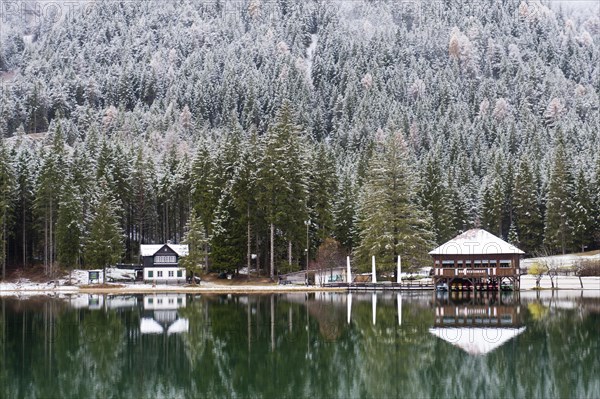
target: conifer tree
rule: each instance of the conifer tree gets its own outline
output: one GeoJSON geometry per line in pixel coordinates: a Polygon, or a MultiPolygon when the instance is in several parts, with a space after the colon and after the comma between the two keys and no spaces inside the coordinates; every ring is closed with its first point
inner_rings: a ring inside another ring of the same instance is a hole
{"type": "Polygon", "coordinates": [[[241,152],[239,161],[234,173],[231,188],[231,193],[234,203],[236,209],[241,218],[240,223],[245,226],[246,246],[246,266],[248,270],[248,277],[250,272],[252,253],[252,242],[253,230],[258,230],[260,222],[263,218],[259,211],[257,202],[258,190],[257,182],[258,162],[258,155],[262,150],[255,129],[251,134],[241,152]]]}
{"type": "Polygon", "coordinates": [[[310,157],[309,171],[308,192],[309,203],[308,205],[311,222],[317,229],[317,246],[327,238],[331,236],[334,228],[333,207],[333,202],[337,188],[336,174],[334,160],[324,144],[317,144],[310,157]]]}
{"type": "MultiPolygon", "coordinates": [[[[300,234],[302,224],[306,217],[306,187],[303,178],[298,143],[299,128],[292,121],[292,110],[289,102],[285,102],[279,111],[274,125],[269,131],[266,142],[264,153],[258,171],[259,203],[263,210],[270,230],[270,261],[270,276],[273,280],[275,273],[275,227],[283,230],[289,243],[300,234]]],[[[288,264],[290,256],[288,246],[288,264]]]]}
{"type": "Polygon", "coordinates": [[[61,124],[57,124],[52,136],[52,145],[49,151],[42,156],[42,163],[38,177],[36,191],[35,206],[42,221],[44,228],[44,265],[46,274],[51,275],[54,271],[54,264],[56,259],[55,252],[56,247],[55,238],[55,226],[57,218],[57,214],[64,178],[66,166],[65,161],[64,139],[60,125],[61,124]]]}
{"type": "Polygon", "coordinates": [[[514,226],[519,238],[520,249],[530,254],[539,249],[542,244],[543,222],[538,199],[538,184],[534,175],[531,170],[527,159],[522,159],[519,165],[514,187],[512,213],[514,226]]]}
{"type": "Polygon", "coordinates": [[[369,163],[366,180],[363,187],[359,212],[360,244],[356,251],[362,269],[367,269],[372,255],[376,256],[379,270],[394,270],[396,256],[401,255],[408,265],[415,266],[427,261],[427,252],[434,246],[434,238],[430,228],[430,217],[419,205],[417,197],[417,179],[408,162],[409,156],[401,134],[392,134],[377,144],[377,149],[369,163]]]}
{"type": "Polygon", "coordinates": [[[102,178],[99,183],[97,196],[92,204],[91,213],[87,225],[87,235],[84,246],[84,257],[86,264],[89,268],[102,268],[104,281],[106,281],[106,268],[111,265],[116,263],[120,260],[124,250],[123,241],[123,232],[119,224],[118,207],[117,201],[114,199],[114,195],[110,190],[107,182],[102,178]]]}
{"type": "Polygon", "coordinates": [[[590,190],[590,185],[586,178],[582,169],[580,169],[575,182],[573,202],[573,224],[574,244],[584,252],[585,248],[593,244],[593,232],[595,221],[593,209],[593,201],[590,190]]]}
{"type": "Polygon", "coordinates": [[[202,264],[205,260],[205,254],[206,242],[205,231],[200,218],[196,213],[195,209],[192,209],[187,223],[185,229],[185,234],[182,243],[188,245],[189,252],[188,256],[181,258],[180,263],[183,267],[185,267],[188,274],[192,277],[192,281],[195,282],[195,275],[199,273],[202,268],[202,264]]]}
{"type": "Polygon", "coordinates": [[[11,158],[7,149],[4,144],[4,140],[0,138],[0,262],[2,269],[2,280],[6,279],[7,244],[11,228],[12,214],[14,206],[14,200],[15,186],[13,166],[10,162],[11,158]]]}
{"type": "Polygon", "coordinates": [[[557,139],[556,148],[554,152],[552,169],[550,173],[546,205],[547,206],[544,233],[544,244],[554,251],[560,251],[563,255],[568,250],[572,249],[574,241],[573,218],[573,180],[562,135],[559,135],[557,139]]]}
{"type": "Polygon", "coordinates": [[[27,267],[32,251],[35,240],[36,230],[34,224],[33,207],[34,195],[35,175],[37,170],[38,164],[29,149],[26,147],[18,150],[17,160],[15,168],[16,184],[15,231],[16,237],[20,242],[20,247],[21,259],[23,267],[27,267]]]}
{"type": "MultiPolygon", "coordinates": [[[[215,165],[212,154],[205,141],[199,144],[192,168],[192,178],[193,182],[192,189],[192,198],[193,206],[204,227],[206,237],[210,239],[212,232],[212,223],[214,219],[214,213],[218,204],[217,189],[215,182],[215,165]]],[[[208,262],[209,249],[207,240],[205,251],[206,258],[203,266],[208,270],[209,265],[208,262]]]]}
{"type": "Polygon", "coordinates": [[[356,241],[356,230],[355,223],[358,204],[357,203],[357,192],[356,185],[352,182],[352,177],[346,173],[341,177],[338,190],[334,204],[334,236],[343,248],[349,253],[355,245],[356,241]]]}
{"type": "Polygon", "coordinates": [[[82,202],[72,174],[68,174],[66,178],[60,198],[57,215],[56,234],[57,258],[59,265],[71,269],[80,264],[80,259],[82,248],[83,224],[84,224],[82,202]]]}
{"type": "Polygon", "coordinates": [[[431,216],[432,227],[436,242],[444,242],[455,236],[455,230],[452,221],[452,212],[447,189],[444,184],[441,166],[438,158],[439,154],[434,154],[426,160],[422,178],[422,189],[420,195],[422,207],[428,211],[431,216]]]}

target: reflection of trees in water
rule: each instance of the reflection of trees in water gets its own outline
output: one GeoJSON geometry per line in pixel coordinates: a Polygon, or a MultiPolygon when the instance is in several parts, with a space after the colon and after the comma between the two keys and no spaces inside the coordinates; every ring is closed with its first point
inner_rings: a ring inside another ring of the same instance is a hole
{"type": "Polygon", "coordinates": [[[353,296],[352,321],[346,325],[346,306],[343,295],[334,301],[301,296],[221,296],[188,298],[188,307],[178,310],[179,316],[189,319],[189,331],[185,334],[142,335],[139,330],[141,307],[115,311],[66,309],[59,301],[46,301],[31,307],[22,303],[21,310],[2,299],[0,324],[0,397],[44,396],[49,397],[144,397],[171,396],[218,397],[228,396],[261,397],[432,397],[450,396],[529,397],[597,397],[600,389],[597,376],[600,371],[598,332],[600,325],[599,300],[576,300],[568,310],[555,300],[543,319],[536,320],[527,310],[528,301],[523,303],[522,312],[527,331],[485,356],[472,356],[458,348],[429,334],[428,330],[433,324],[433,310],[428,302],[404,299],[402,325],[398,325],[396,296],[379,295],[377,305],[376,325],[372,324],[371,294],[353,296]]]}
{"type": "Polygon", "coordinates": [[[343,303],[334,303],[326,301],[321,301],[312,299],[306,302],[306,305],[309,315],[315,319],[318,324],[320,334],[324,340],[333,342],[339,339],[344,331],[347,329],[346,323],[345,304],[343,303]]]}

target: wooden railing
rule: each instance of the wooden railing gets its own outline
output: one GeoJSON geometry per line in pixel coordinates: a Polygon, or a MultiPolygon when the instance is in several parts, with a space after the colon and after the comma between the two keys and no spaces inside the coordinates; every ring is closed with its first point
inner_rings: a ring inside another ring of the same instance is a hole
{"type": "Polygon", "coordinates": [[[511,276],[517,275],[517,270],[513,268],[507,268],[491,267],[489,268],[441,268],[435,269],[434,276],[443,277],[471,277],[475,278],[479,277],[483,278],[493,276],[498,276],[502,277],[511,276]]]}

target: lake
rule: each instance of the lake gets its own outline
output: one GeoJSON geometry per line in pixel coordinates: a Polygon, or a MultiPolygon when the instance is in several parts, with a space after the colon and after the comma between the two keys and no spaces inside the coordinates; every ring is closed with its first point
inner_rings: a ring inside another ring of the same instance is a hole
{"type": "Polygon", "coordinates": [[[61,298],[35,297],[27,299],[0,297],[0,398],[46,397],[51,398],[236,397],[249,398],[352,398],[504,397],[513,398],[600,398],[600,298],[588,293],[572,291],[555,293],[502,293],[478,295],[411,293],[328,293],[257,295],[198,295],[168,294],[120,296],[82,295],[61,298]]]}

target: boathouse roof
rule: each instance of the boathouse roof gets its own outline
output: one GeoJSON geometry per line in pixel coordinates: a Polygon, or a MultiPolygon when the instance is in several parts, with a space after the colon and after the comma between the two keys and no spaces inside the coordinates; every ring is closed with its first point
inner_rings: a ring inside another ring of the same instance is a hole
{"type": "Polygon", "coordinates": [[[460,348],[471,355],[484,355],[491,352],[501,346],[508,341],[524,332],[527,327],[515,328],[498,328],[490,327],[486,328],[470,327],[463,327],[459,328],[451,327],[444,327],[440,328],[430,328],[428,332],[460,348]]]}
{"type": "Polygon", "coordinates": [[[478,255],[501,254],[524,254],[524,252],[496,236],[482,229],[471,229],[461,234],[430,252],[429,255],[478,255]]]}

